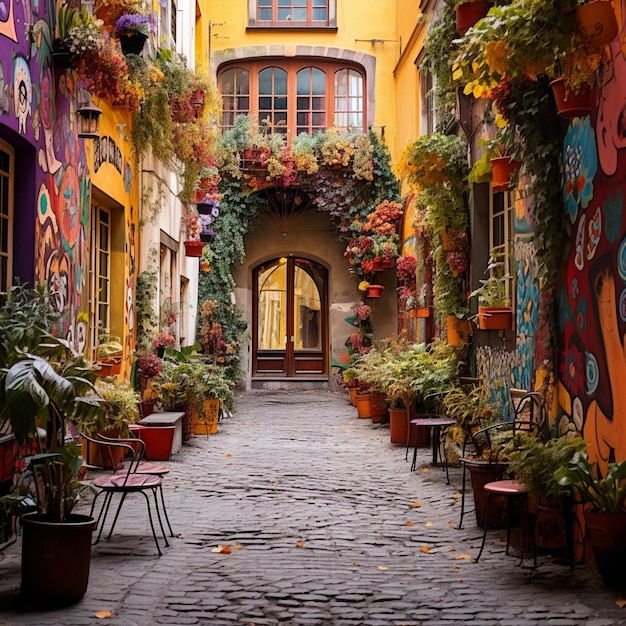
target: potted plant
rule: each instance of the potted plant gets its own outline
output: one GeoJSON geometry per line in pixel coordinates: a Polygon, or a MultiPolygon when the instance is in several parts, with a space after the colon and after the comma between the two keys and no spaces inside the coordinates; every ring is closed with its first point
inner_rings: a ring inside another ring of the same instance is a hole
{"type": "Polygon", "coordinates": [[[115,27],[115,34],[119,39],[122,50],[125,55],[132,54],[138,55],[142,52],[145,42],[148,38],[151,26],[151,19],[149,16],[137,13],[127,13],[120,16],[116,22],[115,27]]]}
{"type": "Polygon", "coordinates": [[[200,385],[202,397],[198,403],[195,419],[192,422],[192,427],[194,434],[213,434],[217,432],[219,413],[222,407],[227,410],[232,410],[233,406],[233,394],[228,382],[219,370],[211,371],[207,369],[204,373],[200,372],[199,377],[201,381],[200,385]]]}
{"type": "Polygon", "coordinates": [[[455,5],[456,19],[456,28],[458,33],[462,36],[481,19],[486,16],[492,4],[487,0],[466,0],[455,5]]]}
{"type": "Polygon", "coordinates": [[[586,451],[576,452],[570,463],[558,469],[554,475],[560,486],[567,492],[578,496],[584,507],[583,511],[586,533],[593,550],[597,567],[604,580],[610,584],[622,584],[625,578],[623,564],[626,557],[626,461],[608,463],[605,476],[601,476],[596,462],[591,462],[586,451]]]}
{"type": "Polygon", "coordinates": [[[22,563],[21,594],[35,604],[62,604],[77,601],[85,594],[88,579],[92,532],[96,524],[92,517],[74,515],[71,511],[76,500],[80,450],[79,446],[65,445],[68,424],[104,410],[102,401],[95,392],[95,374],[82,356],[77,356],[66,342],[50,334],[55,318],[45,290],[32,291],[17,286],[9,293],[0,309],[1,328],[0,355],[0,424],[8,423],[19,444],[28,444],[41,452],[30,459],[29,469],[35,476],[37,512],[23,516],[22,563]]]}
{"type": "Polygon", "coordinates": [[[505,255],[501,252],[495,252],[489,258],[486,273],[489,273],[489,278],[480,280],[481,286],[471,293],[470,297],[477,296],[479,305],[478,310],[478,323],[480,329],[512,329],[512,316],[511,299],[507,292],[507,286],[511,276],[506,272],[505,263],[505,255]]]}
{"type": "Polygon", "coordinates": [[[203,229],[201,219],[199,213],[190,209],[186,209],[185,213],[184,222],[185,239],[184,242],[186,256],[191,257],[201,257],[204,246],[204,242],[200,238],[203,229]]]}
{"type": "Polygon", "coordinates": [[[111,335],[105,332],[99,335],[99,341],[97,351],[97,360],[98,374],[101,376],[112,376],[120,373],[121,369],[123,350],[123,346],[120,340],[120,337],[111,335]]]}

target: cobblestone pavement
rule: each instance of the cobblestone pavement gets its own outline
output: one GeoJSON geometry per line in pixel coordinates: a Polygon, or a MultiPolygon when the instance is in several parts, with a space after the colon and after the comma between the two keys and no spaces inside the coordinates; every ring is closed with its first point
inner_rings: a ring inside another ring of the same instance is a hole
{"type": "Polygon", "coordinates": [[[251,391],[238,397],[236,415],[222,422],[217,436],[195,438],[170,461],[171,472],[166,479],[166,497],[174,530],[179,534],[160,558],[156,554],[142,500],[127,504],[112,540],[94,546],[89,588],[82,602],[55,612],[18,612],[12,609],[19,580],[19,542],[0,555],[0,625],[60,626],[107,625],[116,626],[185,625],[189,624],[258,626],[282,624],[304,626],[500,625],[605,626],[626,623],[626,610],[616,604],[619,594],[604,587],[594,572],[580,565],[573,571],[549,557],[540,555],[538,569],[519,567],[519,559],[504,554],[503,531],[489,531],[487,546],[479,564],[474,562],[482,536],[471,511],[463,530],[459,530],[461,469],[451,469],[451,484],[447,486],[443,469],[430,467],[430,450],[420,448],[417,471],[411,472],[402,446],[390,444],[388,427],[360,419],[343,394],[316,392],[283,392],[251,391]],[[213,552],[218,545],[231,546],[231,554],[213,552]],[[110,619],[96,618],[97,611],[111,611],[110,619]]]}

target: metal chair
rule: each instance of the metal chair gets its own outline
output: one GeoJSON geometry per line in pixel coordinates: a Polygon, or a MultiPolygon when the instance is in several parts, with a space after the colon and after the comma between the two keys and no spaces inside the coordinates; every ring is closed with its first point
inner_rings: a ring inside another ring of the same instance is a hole
{"type": "Polygon", "coordinates": [[[126,440],[115,440],[91,437],[81,433],[81,437],[92,444],[98,446],[103,457],[111,460],[113,469],[108,473],[94,479],[92,485],[99,490],[94,499],[91,509],[92,515],[100,495],[106,494],[98,517],[97,525],[100,529],[95,543],[99,543],[108,515],[114,494],[120,494],[120,500],[107,539],[110,539],[119,517],[123,505],[128,495],[134,493],[140,493],[145,497],[151,530],[159,555],[162,555],[154,524],[149,494],[153,494],[154,506],[165,545],[169,546],[162,521],[157,494],[162,485],[162,476],[137,472],[144,450],[143,441],[137,440],[130,443],[126,440]],[[123,470],[115,469],[116,464],[113,460],[116,451],[120,451],[131,458],[123,470]]]}

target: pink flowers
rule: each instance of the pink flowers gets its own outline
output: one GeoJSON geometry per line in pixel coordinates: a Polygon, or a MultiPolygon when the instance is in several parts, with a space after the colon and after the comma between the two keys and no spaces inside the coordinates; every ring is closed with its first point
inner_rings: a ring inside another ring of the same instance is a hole
{"type": "Polygon", "coordinates": [[[157,336],[154,341],[155,348],[164,348],[173,347],[175,344],[175,340],[174,336],[169,333],[165,332],[159,332],[157,336]]]}

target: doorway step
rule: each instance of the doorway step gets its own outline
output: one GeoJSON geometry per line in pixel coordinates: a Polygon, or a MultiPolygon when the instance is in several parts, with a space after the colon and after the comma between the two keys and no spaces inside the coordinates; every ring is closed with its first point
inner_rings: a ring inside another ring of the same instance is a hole
{"type": "Polygon", "coordinates": [[[251,389],[279,390],[298,391],[319,390],[330,390],[328,378],[277,378],[257,377],[251,379],[251,389]]]}

